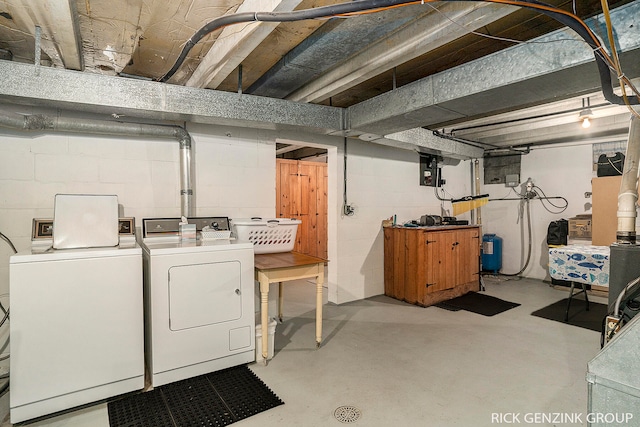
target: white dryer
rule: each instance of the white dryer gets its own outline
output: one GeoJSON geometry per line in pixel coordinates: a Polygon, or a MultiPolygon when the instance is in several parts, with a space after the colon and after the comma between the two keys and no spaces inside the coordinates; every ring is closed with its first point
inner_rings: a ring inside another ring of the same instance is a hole
{"type": "MultiPolygon", "coordinates": [[[[44,246],[34,245],[31,250],[13,255],[10,260],[10,293],[11,309],[10,408],[11,422],[16,423],[143,388],[144,383],[142,263],[142,252],[133,235],[126,239],[121,237],[119,245],[114,247],[55,250],[51,249],[51,240],[44,246]]],[[[40,224],[44,229],[51,225],[40,224]]]]}
{"type": "MultiPolygon", "coordinates": [[[[157,386],[249,362],[255,360],[254,273],[253,247],[252,243],[227,240],[199,240],[182,241],[178,235],[179,219],[143,219],[144,236],[142,244],[144,263],[145,343],[146,362],[151,385],[157,386]]],[[[197,223],[199,231],[204,224],[215,224],[220,218],[196,218],[188,221],[197,223]]]]}

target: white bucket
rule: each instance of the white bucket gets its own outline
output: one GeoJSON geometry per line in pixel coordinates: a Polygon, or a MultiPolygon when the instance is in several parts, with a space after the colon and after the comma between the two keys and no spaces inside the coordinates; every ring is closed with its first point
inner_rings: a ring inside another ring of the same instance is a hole
{"type": "MultiPolygon", "coordinates": [[[[275,333],[277,323],[275,319],[271,317],[268,324],[268,345],[267,360],[272,359],[274,355],[274,351],[275,333]]],[[[262,350],[262,331],[261,324],[258,320],[256,323],[256,343],[255,348],[256,358],[256,362],[259,362],[263,361],[262,350]]]]}

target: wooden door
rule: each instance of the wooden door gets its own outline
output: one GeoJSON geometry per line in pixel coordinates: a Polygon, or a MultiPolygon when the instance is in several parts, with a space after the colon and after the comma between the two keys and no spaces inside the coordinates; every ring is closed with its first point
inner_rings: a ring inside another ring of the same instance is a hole
{"type": "Polygon", "coordinates": [[[425,259],[427,253],[426,246],[426,240],[428,233],[418,230],[411,230],[403,232],[404,238],[404,243],[400,250],[404,259],[398,261],[404,263],[403,286],[404,287],[403,300],[409,303],[422,303],[424,295],[427,291],[427,265],[425,259]]]}
{"type": "Polygon", "coordinates": [[[294,218],[297,216],[299,207],[300,191],[297,180],[298,172],[298,163],[294,160],[282,160],[278,159],[276,162],[276,208],[277,216],[281,218],[294,218]]]}
{"type": "Polygon", "coordinates": [[[426,232],[427,240],[427,261],[428,265],[426,293],[431,293],[453,288],[456,284],[456,244],[457,240],[456,231],[452,231],[426,232]]]}
{"type": "Polygon", "coordinates": [[[326,259],[328,255],[327,240],[327,164],[323,163],[276,159],[276,196],[277,216],[283,218],[293,218],[302,221],[298,226],[295,245],[293,250],[301,253],[326,259]]]}
{"type": "Polygon", "coordinates": [[[480,246],[479,231],[476,227],[472,229],[464,229],[456,231],[456,242],[459,242],[456,246],[456,262],[457,266],[456,268],[457,276],[456,280],[457,284],[463,284],[479,281],[479,256],[480,246]]]}

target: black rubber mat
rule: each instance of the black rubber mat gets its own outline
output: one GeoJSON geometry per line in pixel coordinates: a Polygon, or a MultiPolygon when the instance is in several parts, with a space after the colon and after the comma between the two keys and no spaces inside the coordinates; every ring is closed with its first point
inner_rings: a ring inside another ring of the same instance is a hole
{"type": "Polygon", "coordinates": [[[586,311],[586,305],[583,297],[581,298],[574,296],[571,303],[569,313],[569,317],[567,322],[564,321],[568,299],[564,299],[531,313],[534,316],[565,323],[599,332],[601,332],[604,317],[607,315],[608,305],[604,304],[589,302],[589,311],[586,311]]]}
{"type": "Polygon", "coordinates": [[[436,307],[444,309],[450,311],[460,311],[461,309],[462,308],[451,305],[447,304],[447,301],[443,301],[445,302],[442,302],[435,304],[436,307]]]}
{"type": "Polygon", "coordinates": [[[246,366],[240,366],[165,385],[148,392],[130,395],[108,403],[109,421],[110,427],[214,427],[225,426],[280,405],[284,403],[246,366]]]}
{"type": "Polygon", "coordinates": [[[493,316],[513,308],[520,306],[520,304],[507,301],[488,295],[475,292],[470,292],[466,294],[446,301],[441,308],[444,308],[451,311],[456,311],[455,309],[468,311],[487,316],[493,316]]]}

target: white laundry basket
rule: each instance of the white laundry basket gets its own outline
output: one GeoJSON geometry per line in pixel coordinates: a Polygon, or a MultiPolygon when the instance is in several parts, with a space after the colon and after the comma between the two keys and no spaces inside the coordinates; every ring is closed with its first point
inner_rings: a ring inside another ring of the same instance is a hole
{"type": "Polygon", "coordinates": [[[291,251],[295,244],[297,229],[300,220],[280,218],[270,219],[257,218],[251,218],[233,219],[232,222],[235,233],[237,239],[252,242],[254,246],[254,254],[286,252],[291,251]]]}

